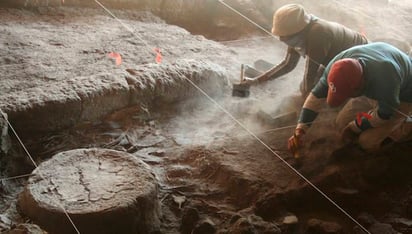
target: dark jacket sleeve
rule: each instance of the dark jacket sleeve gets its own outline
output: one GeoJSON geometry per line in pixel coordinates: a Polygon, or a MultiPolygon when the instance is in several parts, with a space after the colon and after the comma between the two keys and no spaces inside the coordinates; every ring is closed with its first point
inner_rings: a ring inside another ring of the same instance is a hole
{"type": "Polygon", "coordinates": [[[278,64],[269,70],[264,73],[259,77],[258,78],[259,82],[277,78],[292,71],[297,65],[299,61],[300,57],[300,54],[290,47],[288,47],[287,53],[284,59],[278,64]]]}

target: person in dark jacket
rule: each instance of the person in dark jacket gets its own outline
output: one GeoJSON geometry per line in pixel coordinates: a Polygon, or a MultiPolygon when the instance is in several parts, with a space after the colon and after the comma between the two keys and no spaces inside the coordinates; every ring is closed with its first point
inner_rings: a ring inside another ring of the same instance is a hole
{"type": "Polygon", "coordinates": [[[411,135],[412,127],[408,117],[412,112],[412,58],[392,45],[380,42],[363,45],[355,46],[340,53],[329,63],[319,81],[307,97],[301,110],[297,126],[294,135],[288,140],[288,149],[295,153],[304,142],[304,136],[321,109],[325,102],[331,107],[337,107],[347,102],[337,115],[336,125],[344,142],[356,142],[367,151],[379,150],[384,143],[403,140],[411,135]]]}
{"type": "Polygon", "coordinates": [[[367,37],[342,25],[334,22],[330,22],[316,17],[316,16],[306,13],[305,9],[300,4],[288,4],[278,9],[274,14],[273,21],[272,34],[279,37],[279,40],[288,45],[287,54],[283,61],[262,74],[254,78],[245,79],[244,83],[250,85],[277,78],[292,71],[297,65],[301,56],[307,59],[304,77],[300,87],[301,92],[304,97],[309,93],[320,77],[322,67],[326,66],[334,56],[340,52],[353,46],[368,43],[367,37]]]}

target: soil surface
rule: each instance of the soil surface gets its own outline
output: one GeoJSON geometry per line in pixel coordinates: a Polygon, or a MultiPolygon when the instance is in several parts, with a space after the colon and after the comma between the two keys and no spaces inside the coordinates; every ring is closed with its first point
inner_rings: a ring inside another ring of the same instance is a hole
{"type": "MultiPolygon", "coordinates": [[[[156,100],[147,105],[131,105],[93,120],[78,122],[69,128],[45,132],[21,132],[22,141],[28,150],[22,148],[17,138],[9,131],[13,146],[7,158],[0,158],[2,179],[0,186],[0,232],[17,233],[23,229],[28,233],[41,233],[41,229],[19,211],[16,201],[34,167],[28,153],[37,165],[60,152],[80,148],[101,148],[127,152],[150,165],[159,183],[159,200],[161,204],[160,233],[363,233],[362,227],[373,233],[412,233],[412,174],[410,170],[412,144],[407,142],[390,147],[382,152],[367,154],[353,146],[337,150],[340,145],[332,123],[337,111],[326,109],[307,136],[308,140],[298,160],[287,151],[286,142],[294,130],[295,117],[278,124],[262,119],[261,112],[272,113],[281,106],[282,113],[297,109],[303,101],[296,95],[304,66],[302,60],[297,69],[282,78],[251,88],[251,96],[247,98],[232,97],[230,84],[218,96],[212,96],[213,100],[203,95],[192,96],[184,100],[178,99],[172,104],[156,100]]],[[[102,10],[90,9],[40,7],[20,10],[0,8],[0,48],[6,52],[0,55],[1,88],[4,108],[12,96],[48,86],[56,87],[73,77],[90,77],[99,72],[122,74],[127,69],[142,64],[154,64],[154,56],[147,46],[102,10]],[[124,55],[123,64],[119,67],[107,54],[114,51],[124,55]]],[[[214,40],[211,32],[204,33],[210,39],[191,34],[180,27],[171,25],[149,12],[124,11],[112,11],[139,32],[143,40],[163,49],[164,63],[173,64],[184,58],[215,64],[218,70],[224,67],[229,84],[237,82],[241,63],[251,64],[259,58],[275,63],[281,60],[286,47],[273,38],[260,35],[244,37],[234,41],[214,40]],[[166,37],[161,31],[169,32],[166,37]]],[[[323,18],[343,22],[356,29],[363,28],[373,39],[381,35],[402,42],[411,43],[412,5],[407,1],[375,1],[371,0],[329,4],[321,0],[318,7],[305,2],[310,11],[323,18]],[[330,11],[340,13],[330,15],[330,11]]]]}

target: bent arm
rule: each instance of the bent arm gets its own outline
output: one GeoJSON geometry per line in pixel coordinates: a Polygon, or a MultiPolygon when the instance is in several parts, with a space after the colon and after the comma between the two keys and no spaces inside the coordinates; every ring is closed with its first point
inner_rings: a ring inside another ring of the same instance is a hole
{"type": "Polygon", "coordinates": [[[326,100],[328,90],[328,86],[325,77],[328,75],[326,75],[320,79],[314,88],[309,94],[305,101],[300,113],[296,129],[303,129],[305,132],[311,126],[312,122],[316,119],[318,114],[323,107],[325,103],[325,98],[326,100]]]}
{"type": "MultiPolygon", "coordinates": [[[[359,133],[366,130],[370,128],[374,128],[382,126],[387,123],[392,119],[400,104],[399,95],[400,90],[400,86],[399,82],[385,82],[385,88],[380,93],[381,97],[379,99],[377,108],[372,109],[367,116],[359,116],[356,120],[351,122],[350,126],[353,132],[359,133]]],[[[393,80],[398,80],[396,79],[390,79],[393,80]]]]}
{"type": "Polygon", "coordinates": [[[312,93],[310,93],[306,99],[303,106],[298,120],[297,129],[302,129],[306,132],[309,127],[311,126],[312,122],[316,119],[318,114],[322,108],[325,102],[325,98],[321,98],[317,97],[312,93]]]}
{"type": "Polygon", "coordinates": [[[258,83],[277,78],[292,71],[297,65],[299,61],[300,57],[300,54],[290,47],[288,47],[288,50],[286,56],[283,61],[282,61],[278,64],[269,70],[259,76],[255,78],[255,83],[258,83]]]}

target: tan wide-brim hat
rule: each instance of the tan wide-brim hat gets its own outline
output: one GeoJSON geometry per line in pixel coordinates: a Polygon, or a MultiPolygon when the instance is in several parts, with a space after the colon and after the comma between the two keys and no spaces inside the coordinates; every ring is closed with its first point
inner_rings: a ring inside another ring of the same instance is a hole
{"type": "Polygon", "coordinates": [[[298,4],[289,4],[284,6],[283,6],[277,10],[274,14],[273,18],[273,22],[272,33],[276,36],[287,36],[292,35],[304,29],[309,23],[311,18],[309,14],[307,14],[302,6],[298,4]]]}

